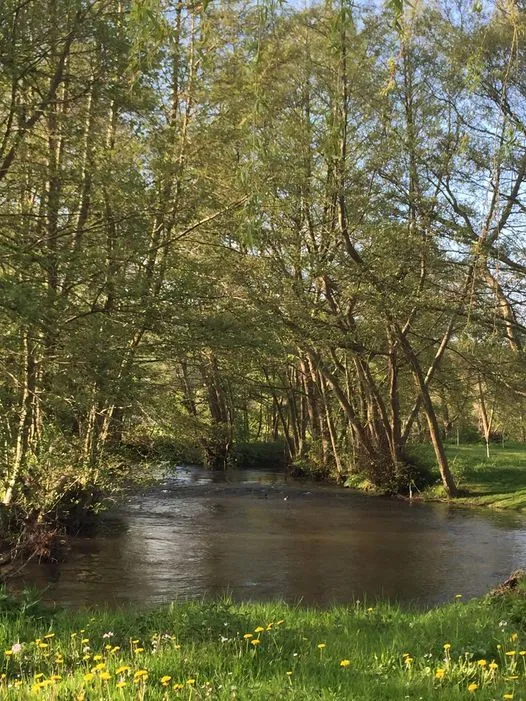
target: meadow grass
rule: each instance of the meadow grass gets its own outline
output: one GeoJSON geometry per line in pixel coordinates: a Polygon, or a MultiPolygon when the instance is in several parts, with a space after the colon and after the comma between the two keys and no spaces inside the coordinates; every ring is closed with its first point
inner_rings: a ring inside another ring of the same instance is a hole
{"type": "Polygon", "coordinates": [[[369,605],[358,602],[352,606],[315,610],[278,603],[235,604],[229,601],[175,603],[151,612],[123,611],[50,612],[30,603],[16,603],[5,596],[0,604],[0,649],[3,656],[0,697],[7,699],[109,699],[262,700],[280,699],[382,701],[416,699],[526,699],[526,602],[520,597],[485,598],[464,603],[461,597],[449,604],[426,612],[405,610],[389,604],[369,605]]]}
{"type": "MultiPolygon", "coordinates": [[[[521,510],[526,508],[526,445],[508,443],[503,446],[498,444],[490,445],[490,457],[486,457],[486,446],[479,444],[466,444],[458,446],[451,444],[445,445],[450,467],[463,496],[455,499],[455,503],[485,506],[496,508],[521,510]]],[[[438,472],[435,462],[432,447],[427,444],[412,447],[411,452],[419,462],[435,472],[438,482],[438,472]]],[[[445,496],[440,485],[424,491],[424,497],[433,498],[445,496]]]]}

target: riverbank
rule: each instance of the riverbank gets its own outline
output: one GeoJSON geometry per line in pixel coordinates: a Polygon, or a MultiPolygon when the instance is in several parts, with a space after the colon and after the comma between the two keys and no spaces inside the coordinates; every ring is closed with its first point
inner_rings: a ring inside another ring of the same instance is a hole
{"type": "Polygon", "coordinates": [[[322,611],[281,604],[234,604],[227,601],[174,604],[151,612],[50,612],[29,601],[17,603],[3,596],[0,601],[0,643],[3,656],[0,695],[7,699],[173,699],[262,700],[274,699],[388,701],[395,699],[521,699],[526,687],[526,601],[520,596],[509,594],[464,602],[460,597],[450,604],[425,612],[407,611],[385,603],[371,606],[364,602],[322,611]]]}
{"type": "MultiPolygon", "coordinates": [[[[467,444],[458,446],[447,443],[446,450],[451,469],[462,495],[451,501],[452,504],[489,507],[497,509],[526,510],[526,446],[521,444],[491,444],[490,449],[490,457],[486,456],[486,446],[478,444],[467,444]]],[[[412,453],[420,463],[432,469],[435,463],[431,446],[424,445],[412,448],[412,453]]],[[[414,496],[428,500],[442,499],[444,495],[441,485],[426,489],[422,493],[415,492],[414,496]]]]}

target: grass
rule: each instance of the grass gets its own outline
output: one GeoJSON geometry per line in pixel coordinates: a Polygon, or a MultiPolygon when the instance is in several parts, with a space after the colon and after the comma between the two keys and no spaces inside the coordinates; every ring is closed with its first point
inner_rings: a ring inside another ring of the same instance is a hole
{"type": "Polygon", "coordinates": [[[318,611],[281,604],[234,604],[228,601],[174,604],[152,612],[49,612],[30,602],[15,603],[5,596],[0,603],[0,644],[3,657],[0,694],[2,699],[102,699],[269,700],[275,699],[385,701],[416,699],[526,699],[526,601],[519,597],[488,598],[464,603],[462,599],[428,612],[406,611],[388,604],[369,607],[364,603],[318,611]]]}
{"type": "MultiPolygon", "coordinates": [[[[459,446],[448,444],[446,450],[452,472],[463,495],[454,501],[463,504],[489,506],[494,508],[522,510],[526,509],[526,445],[518,444],[490,445],[490,458],[486,458],[486,449],[484,445],[472,444],[459,446]]],[[[415,446],[412,451],[419,461],[429,466],[435,463],[431,446],[415,446]]],[[[443,496],[441,488],[432,488],[423,495],[430,498],[443,496]]]]}

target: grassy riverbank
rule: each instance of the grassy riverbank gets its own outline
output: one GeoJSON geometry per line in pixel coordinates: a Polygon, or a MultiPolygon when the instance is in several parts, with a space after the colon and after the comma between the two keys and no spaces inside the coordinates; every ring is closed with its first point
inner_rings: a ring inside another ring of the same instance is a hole
{"type": "Polygon", "coordinates": [[[463,602],[460,598],[450,604],[427,612],[408,612],[386,604],[373,606],[362,603],[319,612],[280,604],[178,603],[150,613],[52,613],[4,600],[0,605],[0,642],[3,657],[0,696],[7,699],[113,699],[260,700],[279,699],[373,701],[404,699],[526,699],[526,604],[519,596],[463,602]]]}
{"type": "MultiPolygon", "coordinates": [[[[477,444],[455,445],[447,444],[446,450],[452,471],[463,496],[456,499],[455,503],[484,506],[503,509],[526,510],[526,445],[520,444],[490,445],[490,458],[486,457],[486,446],[477,444]]],[[[434,458],[432,447],[427,445],[414,447],[412,452],[421,464],[427,465],[429,469],[434,469],[434,458]]],[[[423,498],[435,498],[444,496],[442,487],[433,487],[424,492],[423,498]]]]}

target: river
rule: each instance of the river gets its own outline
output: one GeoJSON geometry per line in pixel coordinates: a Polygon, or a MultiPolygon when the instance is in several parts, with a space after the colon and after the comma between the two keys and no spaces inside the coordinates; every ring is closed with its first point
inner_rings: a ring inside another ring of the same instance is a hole
{"type": "Polygon", "coordinates": [[[253,470],[217,474],[191,467],[178,467],[156,485],[130,497],[116,509],[104,515],[92,536],[71,538],[67,560],[56,564],[30,563],[12,583],[16,589],[30,585],[43,590],[42,600],[62,606],[103,605],[112,607],[127,604],[145,607],[172,600],[229,594],[235,600],[263,600],[278,599],[318,606],[362,600],[373,603],[379,598],[427,607],[459,596],[467,598],[483,594],[526,563],[526,520],[520,515],[364,496],[341,488],[289,481],[279,472],[253,470]]]}

